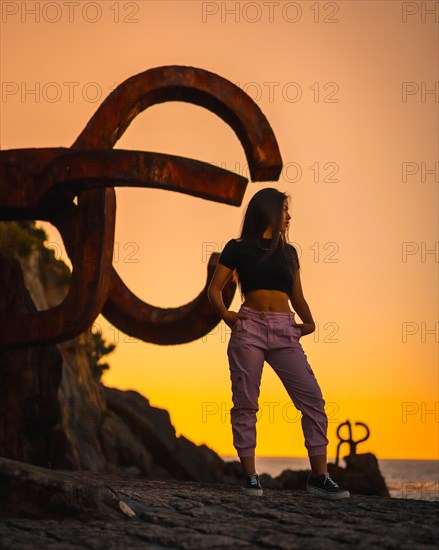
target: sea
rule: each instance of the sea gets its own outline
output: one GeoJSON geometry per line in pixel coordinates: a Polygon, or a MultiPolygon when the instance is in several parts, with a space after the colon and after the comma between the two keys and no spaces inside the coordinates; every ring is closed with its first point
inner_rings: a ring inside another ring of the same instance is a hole
{"type": "MultiPolygon", "coordinates": [[[[378,459],[378,465],[387,487],[392,498],[404,498],[431,501],[439,501],[439,460],[382,459],[378,459]]],[[[282,457],[256,456],[256,468],[259,474],[266,473],[274,477],[279,476],[285,469],[296,470],[310,470],[309,459],[305,457],[282,457]]],[[[238,460],[237,456],[222,455],[223,460],[228,461],[238,460]]],[[[339,461],[339,466],[345,467],[342,457],[339,461]]],[[[328,463],[335,463],[335,458],[328,458],[328,463]]]]}

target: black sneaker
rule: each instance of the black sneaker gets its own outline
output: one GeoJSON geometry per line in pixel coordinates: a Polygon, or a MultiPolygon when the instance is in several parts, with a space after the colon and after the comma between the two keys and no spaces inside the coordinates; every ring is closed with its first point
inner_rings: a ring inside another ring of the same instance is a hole
{"type": "Polygon", "coordinates": [[[321,498],[330,499],[350,498],[350,494],[348,490],[342,489],[330,478],[329,473],[325,473],[317,477],[311,477],[312,474],[309,475],[306,484],[307,491],[312,494],[321,498]]]}
{"type": "Polygon", "coordinates": [[[251,496],[263,496],[263,490],[261,484],[260,486],[259,478],[258,474],[250,474],[245,477],[244,482],[243,490],[244,494],[251,496]]]}

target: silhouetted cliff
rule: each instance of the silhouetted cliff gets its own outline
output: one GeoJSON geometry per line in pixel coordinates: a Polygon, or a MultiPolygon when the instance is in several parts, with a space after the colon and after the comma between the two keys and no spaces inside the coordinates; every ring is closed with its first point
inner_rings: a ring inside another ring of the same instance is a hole
{"type": "MultiPolygon", "coordinates": [[[[117,473],[135,473],[160,479],[169,478],[210,482],[221,479],[227,466],[216,453],[204,445],[197,446],[182,435],[177,438],[167,410],[151,407],[146,398],[134,391],[124,391],[105,387],[100,380],[100,374],[106,365],[101,362],[102,353],[113,348],[88,330],[75,338],[57,345],[39,346],[16,349],[0,350],[0,456],[51,468],[117,473]]],[[[8,315],[54,307],[63,300],[68,290],[70,271],[63,261],[55,259],[53,252],[42,246],[47,235],[32,222],[0,222],[0,315],[8,315]]]]}

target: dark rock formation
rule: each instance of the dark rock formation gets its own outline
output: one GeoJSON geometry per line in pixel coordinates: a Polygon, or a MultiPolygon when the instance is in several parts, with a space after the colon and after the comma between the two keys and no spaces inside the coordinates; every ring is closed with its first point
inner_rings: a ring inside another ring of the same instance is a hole
{"type": "MultiPolygon", "coordinates": [[[[385,481],[380,472],[378,462],[375,456],[371,453],[366,453],[362,454],[350,455],[343,457],[347,465],[345,469],[328,462],[328,471],[332,479],[338,483],[341,487],[349,490],[352,494],[375,495],[386,497],[390,497],[385,481]]],[[[298,471],[284,470],[280,475],[274,478],[267,474],[260,475],[261,481],[265,487],[279,489],[285,489],[306,490],[306,480],[311,470],[302,470],[298,471]]]]}
{"type": "Polygon", "coordinates": [[[385,481],[379,469],[377,458],[371,453],[364,453],[345,456],[346,468],[342,468],[333,464],[328,464],[328,470],[332,478],[339,484],[353,493],[368,495],[378,495],[386,497],[390,497],[385,481]]]}
{"type": "Polygon", "coordinates": [[[117,519],[124,514],[132,518],[135,514],[121,497],[110,487],[92,479],[74,479],[68,474],[26,464],[8,459],[0,458],[0,518],[21,517],[37,519],[62,519],[67,518],[88,521],[95,519],[117,519]]]}
{"type": "MultiPolygon", "coordinates": [[[[55,346],[42,346],[16,349],[0,350],[0,455],[14,459],[41,465],[46,465],[54,438],[54,426],[60,421],[60,408],[57,394],[62,375],[62,357],[55,346]]],[[[7,314],[11,312],[20,313],[36,310],[27,290],[24,286],[22,273],[19,262],[5,256],[0,252],[0,271],[2,284],[0,286],[0,312],[7,314]]]]}
{"type": "MultiPolygon", "coordinates": [[[[151,406],[146,398],[134,391],[122,391],[115,388],[106,388],[96,376],[96,366],[93,362],[96,340],[90,329],[75,338],[57,345],[0,350],[0,456],[32,464],[58,469],[116,473],[132,473],[158,479],[175,479],[211,482],[230,478],[223,460],[205,445],[196,445],[183,436],[177,438],[168,411],[151,406]]],[[[0,275],[3,283],[0,287],[0,315],[42,310],[58,305],[64,298],[68,289],[68,269],[63,262],[57,260],[43,246],[43,232],[23,223],[0,222],[0,275]]]]}
{"type": "Polygon", "coordinates": [[[282,472],[279,476],[273,477],[265,473],[260,476],[261,482],[264,487],[275,489],[298,490],[306,490],[306,481],[311,469],[294,471],[287,469],[282,472]]]}
{"type": "Polygon", "coordinates": [[[108,409],[112,413],[103,420],[102,444],[105,449],[120,455],[122,450],[112,443],[115,434],[124,434],[119,440],[125,444],[126,434],[130,434],[133,441],[137,442],[138,449],[148,453],[148,462],[139,454],[130,457],[130,463],[118,461],[121,465],[137,467],[141,473],[154,477],[163,477],[163,470],[168,471],[168,476],[175,479],[211,482],[221,480],[226,474],[226,464],[216,453],[204,445],[198,446],[183,436],[177,438],[174,428],[171,423],[169,414],[166,410],[150,406],[149,401],[137,392],[133,391],[124,391],[113,388],[103,387],[104,394],[108,409]]]}

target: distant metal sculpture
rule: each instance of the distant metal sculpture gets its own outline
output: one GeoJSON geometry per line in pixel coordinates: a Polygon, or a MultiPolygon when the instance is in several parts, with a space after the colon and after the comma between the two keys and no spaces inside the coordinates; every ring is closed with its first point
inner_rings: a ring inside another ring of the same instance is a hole
{"type": "Polygon", "coordinates": [[[335,464],[337,467],[339,459],[339,450],[341,445],[346,442],[349,443],[350,452],[348,453],[351,455],[355,455],[357,446],[359,443],[364,441],[368,439],[370,434],[369,429],[367,425],[361,422],[356,422],[355,425],[363,426],[366,430],[366,436],[362,439],[355,441],[352,438],[352,428],[351,424],[349,420],[345,421],[347,422],[342,423],[337,427],[336,434],[340,440],[337,446],[335,464]],[[348,431],[349,435],[348,439],[344,439],[340,436],[340,432],[341,428],[346,425],[348,426],[348,431]]]}
{"type": "MultiPolygon", "coordinates": [[[[114,186],[152,187],[169,190],[235,206],[240,206],[249,180],[236,174],[203,162],[183,157],[152,152],[113,150],[115,144],[136,116],[152,105],[169,101],[183,101],[201,106],[218,115],[234,130],[244,148],[252,181],[276,181],[281,173],[282,161],[275,136],[265,116],[255,102],[237,86],[214,73],[193,67],[181,66],[164,66],[145,71],[128,79],[117,87],[103,102],[70,149],[64,148],[20,149],[0,151],[0,220],[47,220],[58,228],[73,266],[69,291],[63,302],[52,309],[18,316],[0,312],[0,346],[7,347],[53,343],[73,338],[90,326],[101,312],[113,325],[129,335],[161,345],[185,343],[200,338],[217,325],[220,320],[207,298],[207,290],[219,257],[218,253],[212,254],[207,267],[207,281],[201,293],[191,302],[176,308],[160,308],[143,302],[129,290],[112,266],[116,206],[114,186]]],[[[223,295],[226,308],[231,304],[237,285],[231,281],[224,286],[223,295]]]]}

